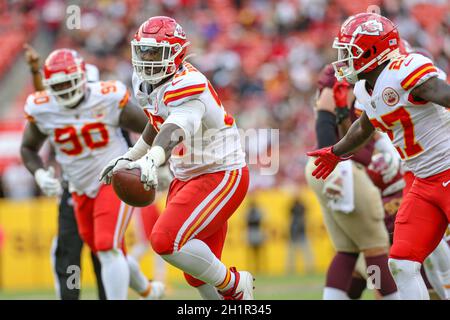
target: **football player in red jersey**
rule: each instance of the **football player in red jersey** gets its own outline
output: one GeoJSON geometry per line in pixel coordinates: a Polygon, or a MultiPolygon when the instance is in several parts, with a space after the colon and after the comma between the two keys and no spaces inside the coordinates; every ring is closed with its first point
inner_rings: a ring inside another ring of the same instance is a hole
{"type": "Polygon", "coordinates": [[[140,133],[148,122],[142,111],[128,102],[129,95],[125,85],[118,81],[101,81],[87,82],[85,63],[81,56],[75,51],[70,49],[59,49],[52,52],[45,61],[43,71],[43,83],[46,90],[36,92],[28,97],[25,108],[28,121],[23,137],[21,153],[24,164],[33,175],[42,192],[49,196],[59,195],[62,190],[60,182],[54,175],[52,168],[46,169],[38,152],[47,138],[56,152],[56,161],[61,165],[64,178],[69,182],[69,189],[72,194],[79,234],[83,240],[98,256],[101,263],[101,273],[107,299],[126,299],[129,285],[142,296],[148,298],[160,298],[163,291],[162,283],[149,282],[140,270],[135,260],[125,255],[124,234],[133,209],[121,202],[115,194],[111,186],[104,186],[99,183],[97,177],[102,167],[108,162],[109,156],[121,154],[128,148],[120,128],[124,128],[140,133]]]}
{"type": "Polygon", "coordinates": [[[153,124],[147,126],[138,142],[124,155],[112,160],[104,169],[101,176],[104,182],[109,183],[112,172],[121,168],[140,168],[141,180],[147,188],[157,186],[156,169],[168,160],[175,178],[170,186],[166,207],[152,230],[151,241],[153,249],[169,263],[183,271],[189,284],[197,288],[203,297],[209,299],[223,299],[246,300],[253,299],[253,276],[248,272],[229,268],[220,260],[227,232],[227,221],[243,201],[248,189],[249,175],[236,124],[232,116],[227,113],[212,85],[205,76],[185,60],[189,42],[181,26],[172,17],[158,16],[149,19],[141,25],[131,42],[132,54],[132,63],[134,67],[133,84],[135,96],[153,124]],[[150,139],[154,131],[158,132],[154,140],[150,139]]]}
{"type": "Polygon", "coordinates": [[[355,83],[354,93],[359,102],[363,105],[364,111],[359,119],[353,123],[347,134],[336,145],[308,153],[308,155],[318,157],[315,163],[318,167],[312,174],[318,179],[327,177],[339,163],[364,145],[376,129],[387,133],[407,168],[413,172],[415,177],[414,183],[400,206],[395,223],[394,239],[390,252],[389,266],[397,285],[401,299],[429,299],[428,291],[420,274],[420,267],[424,260],[436,247],[442,239],[450,218],[450,142],[450,114],[445,108],[450,107],[450,86],[439,75],[431,60],[419,54],[399,55],[400,38],[395,25],[386,18],[374,13],[363,13],[348,18],[341,27],[339,34],[333,45],[338,51],[338,60],[334,64],[336,77],[340,80],[345,79],[351,83],[355,83]]]}

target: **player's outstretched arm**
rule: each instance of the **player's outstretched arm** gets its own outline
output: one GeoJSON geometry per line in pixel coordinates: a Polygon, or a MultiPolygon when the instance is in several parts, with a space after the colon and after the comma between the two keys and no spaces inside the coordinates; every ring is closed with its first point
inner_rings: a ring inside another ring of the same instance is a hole
{"type": "MultiPolygon", "coordinates": [[[[137,160],[145,155],[149,150],[157,133],[151,124],[151,123],[145,120],[146,123],[140,137],[133,147],[131,148],[123,155],[113,159],[104,167],[100,174],[99,180],[106,184],[110,184],[112,177],[113,173],[120,169],[127,168],[129,163],[137,160]]],[[[139,128],[143,124],[132,125],[134,124],[127,124],[121,123],[121,120],[119,120],[121,127],[132,130],[139,128]]],[[[128,121],[132,122],[135,116],[136,115],[130,115],[129,118],[126,114],[126,119],[122,121],[128,122],[128,121]]],[[[143,119],[139,118],[139,122],[143,119]]]]}
{"type": "Polygon", "coordinates": [[[364,111],[360,118],[354,122],[347,133],[339,142],[332,146],[309,152],[306,154],[309,156],[317,157],[314,163],[317,167],[311,174],[318,179],[326,179],[335,168],[340,161],[349,159],[349,157],[341,157],[344,155],[351,154],[357,151],[366,144],[373,134],[375,130],[364,111]]]}
{"type": "Polygon", "coordinates": [[[62,194],[62,188],[60,182],[54,176],[55,172],[51,166],[48,170],[44,169],[44,165],[38,153],[43,144],[48,136],[41,133],[35,124],[28,122],[23,135],[22,143],[20,149],[22,160],[25,166],[33,175],[41,190],[48,196],[54,196],[62,194]]]}
{"type": "Polygon", "coordinates": [[[42,77],[40,71],[39,73],[40,67],[40,57],[38,53],[32,46],[27,43],[23,46],[25,51],[24,52],[26,61],[30,69],[32,76],[33,81],[33,85],[36,91],[41,91],[45,89],[43,84],[42,81],[42,77]]]}
{"type": "Polygon", "coordinates": [[[446,108],[450,108],[450,85],[443,80],[436,77],[432,77],[426,81],[422,84],[413,89],[411,93],[414,98],[419,98],[426,101],[430,101],[446,108]]]}
{"type": "MultiPolygon", "coordinates": [[[[183,104],[173,108],[156,136],[150,149],[145,155],[138,160],[128,164],[128,169],[139,168],[141,172],[141,181],[146,188],[152,187],[156,187],[157,183],[157,178],[156,169],[166,162],[175,146],[184,140],[194,135],[201,126],[202,118],[207,107],[198,99],[195,99],[184,102],[183,104]]],[[[141,142],[143,142],[149,145],[146,141],[144,136],[141,142]]]]}
{"type": "Polygon", "coordinates": [[[174,147],[185,139],[185,134],[183,129],[179,126],[173,123],[162,124],[161,131],[157,135],[153,143],[153,146],[159,146],[164,150],[165,154],[165,158],[168,159],[174,147]]]}
{"type": "Polygon", "coordinates": [[[333,153],[338,156],[352,154],[356,152],[365,145],[372,136],[375,130],[375,129],[370,122],[365,112],[363,112],[359,119],[356,120],[351,126],[348,131],[342,139],[337,143],[333,147],[333,153]]]}
{"type": "MultiPolygon", "coordinates": [[[[157,178],[157,168],[163,164],[170,156],[172,149],[184,139],[184,131],[177,125],[173,123],[168,123],[162,125],[160,130],[154,139],[152,146],[145,155],[136,161],[130,162],[127,166],[128,169],[139,168],[141,173],[141,181],[146,189],[152,188],[156,188],[158,183],[157,178]]],[[[148,139],[148,135],[143,135],[136,145],[139,143],[140,145],[150,147],[148,139]]]]}

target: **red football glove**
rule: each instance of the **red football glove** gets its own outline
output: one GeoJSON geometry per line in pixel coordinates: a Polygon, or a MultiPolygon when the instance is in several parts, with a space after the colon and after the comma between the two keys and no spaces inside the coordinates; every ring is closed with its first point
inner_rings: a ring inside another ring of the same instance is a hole
{"type": "Polygon", "coordinates": [[[332,146],[308,152],[307,153],[308,156],[312,156],[317,157],[314,163],[317,167],[312,173],[312,176],[316,177],[317,179],[321,178],[325,180],[333,171],[337,165],[340,161],[347,160],[352,157],[341,157],[334,154],[332,150],[332,146]]]}
{"type": "Polygon", "coordinates": [[[350,84],[346,81],[345,80],[341,82],[338,81],[337,80],[333,86],[333,95],[335,102],[336,107],[339,108],[347,108],[347,102],[348,92],[350,88],[350,84]]]}

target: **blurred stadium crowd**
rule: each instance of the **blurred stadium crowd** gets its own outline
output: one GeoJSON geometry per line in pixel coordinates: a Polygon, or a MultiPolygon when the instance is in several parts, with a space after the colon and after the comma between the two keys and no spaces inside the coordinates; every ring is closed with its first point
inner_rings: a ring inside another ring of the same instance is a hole
{"type": "MultiPolygon", "coordinates": [[[[279,174],[271,177],[253,177],[254,187],[294,184],[303,184],[304,178],[305,152],[315,146],[313,105],[315,98],[315,82],[322,67],[335,59],[336,54],[331,45],[340,23],[352,14],[366,11],[369,5],[379,5],[382,13],[397,23],[402,37],[413,46],[420,46],[430,51],[439,67],[450,74],[450,8],[447,0],[363,0],[359,1],[333,0],[143,0],[62,1],[56,0],[12,1],[0,0],[0,88],[12,79],[11,73],[15,64],[22,64],[26,68],[21,52],[23,43],[28,41],[34,44],[40,39],[45,39],[50,45],[44,55],[54,48],[69,47],[79,50],[87,62],[98,65],[102,79],[119,79],[131,86],[130,40],[137,27],[151,15],[172,15],[184,28],[192,44],[190,51],[193,55],[190,61],[210,78],[228,112],[233,114],[242,128],[279,128],[279,154],[271,154],[280,158],[279,174]],[[78,5],[81,9],[81,29],[70,30],[66,27],[67,5],[78,5]]],[[[0,114],[7,119],[0,122],[0,133],[19,128],[18,123],[26,96],[32,91],[31,78],[26,72],[26,77],[21,77],[16,85],[23,88],[8,105],[0,105],[0,114]]],[[[0,158],[16,141],[9,143],[2,138],[0,145],[0,158]]],[[[1,174],[5,177],[7,165],[15,162],[0,159],[1,174]]],[[[258,141],[263,145],[270,142],[258,141]]]]}

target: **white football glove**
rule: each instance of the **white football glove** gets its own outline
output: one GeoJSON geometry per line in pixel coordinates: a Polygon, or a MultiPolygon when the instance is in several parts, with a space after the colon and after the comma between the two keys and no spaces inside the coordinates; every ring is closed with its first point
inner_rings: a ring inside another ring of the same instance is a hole
{"type": "Polygon", "coordinates": [[[391,155],[393,154],[388,153],[384,153],[384,158],[386,162],[387,165],[385,169],[381,171],[382,176],[384,184],[385,183],[387,183],[393,179],[397,174],[399,170],[400,164],[400,159],[396,156],[391,155]]]}
{"type": "Polygon", "coordinates": [[[341,199],[343,196],[343,181],[341,176],[335,171],[324,181],[323,192],[324,194],[328,199],[337,200],[341,199]]]}
{"type": "Polygon", "coordinates": [[[123,157],[125,156],[120,156],[116,158],[111,160],[102,170],[99,180],[105,184],[110,184],[111,182],[113,173],[119,170],[127,167],[127,165],[133,160],[123,157]]]}
{"type": "Polygon", "coordinates": [[[62,194],[62,188],[61,184],[58,179],[55,178],[55,171],[53,167],[49,167],[48,170],[42,169],[42,168],[35,171],[34,177],[36,182],[42,191],[46,196],[58,196],[62,194]]]}
{"type": "Polygon", "coordinates": [[[144,189],[148,190],[151,188],[156,188],[158,184],[157,166],[155,165],[155,161],[148,152],[146,155],[136,161],[131,162],[127,164],[127,169],[132,169],[136,168],[140,169],[141,175],[141,181],[144,185],[144,189]]]}

